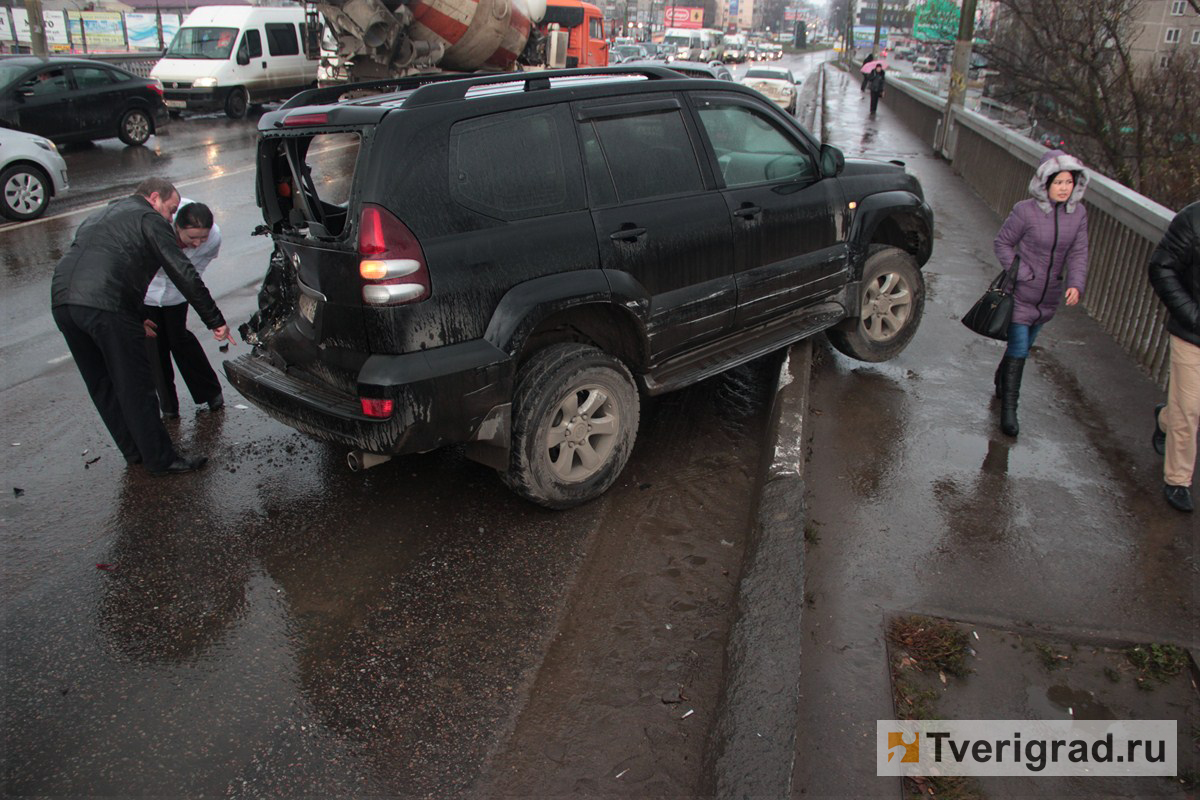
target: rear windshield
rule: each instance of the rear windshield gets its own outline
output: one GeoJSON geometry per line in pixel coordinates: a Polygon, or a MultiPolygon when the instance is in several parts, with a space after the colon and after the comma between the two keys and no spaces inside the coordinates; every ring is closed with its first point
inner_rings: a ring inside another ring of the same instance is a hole
{"type": "Polygon", "coordinates": [[[318,238],[337,238],[344,232],[349,209],[349,200],[362,139],[357,131],[266,139],[261,145],[259,177],[259,185],[266,221],[273,230],[318,238]]]}
{"type": "Polygon", "coordinates": [[[178,30],[166,52],[165,57],[193,59],[208,59],[225,60],[229,58],[237,37],[238,29],[221,27],[183,27],[178,30]]]}

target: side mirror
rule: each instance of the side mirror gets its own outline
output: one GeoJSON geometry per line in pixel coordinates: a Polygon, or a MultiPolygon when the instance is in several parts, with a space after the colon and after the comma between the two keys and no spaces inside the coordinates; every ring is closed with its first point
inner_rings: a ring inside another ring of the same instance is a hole
{"type": "Polygon", "coordinates": [[[835,177],[843,170],[845,163],[845,159],[844,155],[840,149],[834,146],[827,144],[822,144],[820,149],[821,167],[822,177],[835,177]]]}
{"type": "Polygon", "coordinates": [[[247,65],[251,62],[247,50],[239,50],[236,57],[236,63],[243,66],[247,65]]]}

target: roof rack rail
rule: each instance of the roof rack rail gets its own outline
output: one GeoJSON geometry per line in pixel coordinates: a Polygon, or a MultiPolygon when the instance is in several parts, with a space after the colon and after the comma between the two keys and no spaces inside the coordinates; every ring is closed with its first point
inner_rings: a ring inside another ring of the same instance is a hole
{"type": "Polygon", "coordinates": [[[665,67],[648,66],[644,67],[598,67],[520,72],[489,73],[481,75],[459,76],[459,80],[422,86],[404,101],[405,108],[463,99],[471,89],[481,86],[521,82],[525,84],[524,91],[537,91],[549,89],[551,79],[593,76],[616,76],[625,75],[642,76],[653,80],[672,79],[682,79],[681,74],[665,67]]]}
{"type": "Polygon", "coordinates": [[[375,91],[381,94],[415,89],[428,84],[452,80],[460,80],[470,74],[427,73],[429,74],[416,74],[399,78],[392,78],[335,85],[303,90],[286,101],[278,110],[284,110],[309,105],[321,105],[335,103],[344,94],[354,91],[375,91]]]}

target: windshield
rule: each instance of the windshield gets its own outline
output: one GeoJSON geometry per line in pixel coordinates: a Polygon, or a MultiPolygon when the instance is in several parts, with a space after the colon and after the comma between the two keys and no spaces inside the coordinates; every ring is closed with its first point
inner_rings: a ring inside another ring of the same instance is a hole
{"type": "MultiPolygon", "coordinates": [[[[691,46],[693,39],[692,37],[680,35],[665,36],[664,43],[671,45],[682,46],[691,46]]],[[[698,36],[695,40],[698,45],[698,36]]]]}
{"type": "Polygon", "coordinates": [[[202,27],[183,27],[178,30],[164,56],[171,58],[224,60],[229,58],[236,41],[238,30],[234,28],[202,27]]]}
{"type": "Polygon", "coordinates": [[[787,80],[787,74],[778,71],[759,69],[750,69],[744,77],[748,79],[753,78],[777,80],[787,80]]]}

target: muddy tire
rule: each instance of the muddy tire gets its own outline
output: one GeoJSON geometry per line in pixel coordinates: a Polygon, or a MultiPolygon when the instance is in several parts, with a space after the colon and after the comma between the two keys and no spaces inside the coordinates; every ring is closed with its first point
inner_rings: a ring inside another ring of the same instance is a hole
{"type": "Polygon", "coordinates": [[[121,118],[118,129],[118,138],[126,145],[135,146],[144,144],[153,132],[153,124],[148,112],[137,108],[128,110],[121,118]]]}
{"type": "Polygon", "coordinates": [[[227,94],[224,106],[225,115],[232,119],[239,120],[246,117],[249,109],[249,99],[248,94],[244,88],[240,87],[235,87],[227,94]]]}
{"type": "Polygon", "coordinates": [[[860,317],[846,326],[828,330],[828,339],[841,352],[856,359],[869,362],[887,361],[900,353],[915,335],[923,313],[925,288],[922,275],[912,255],[895,247],[873,246],[864,265],[860,317]]]}
{"type": "Polygon", "coordinates": [[[584,503],[604,493],[616,480],[629,458],[639,423],[639,397],[633,378],[623,363],[594,347],[573,342],[552,345],[538,352],[519,370],[513,402],[510,468],[503,475],[504,482],[519,495],[535,503],[553,509],[565,509],[584,503]]]}

